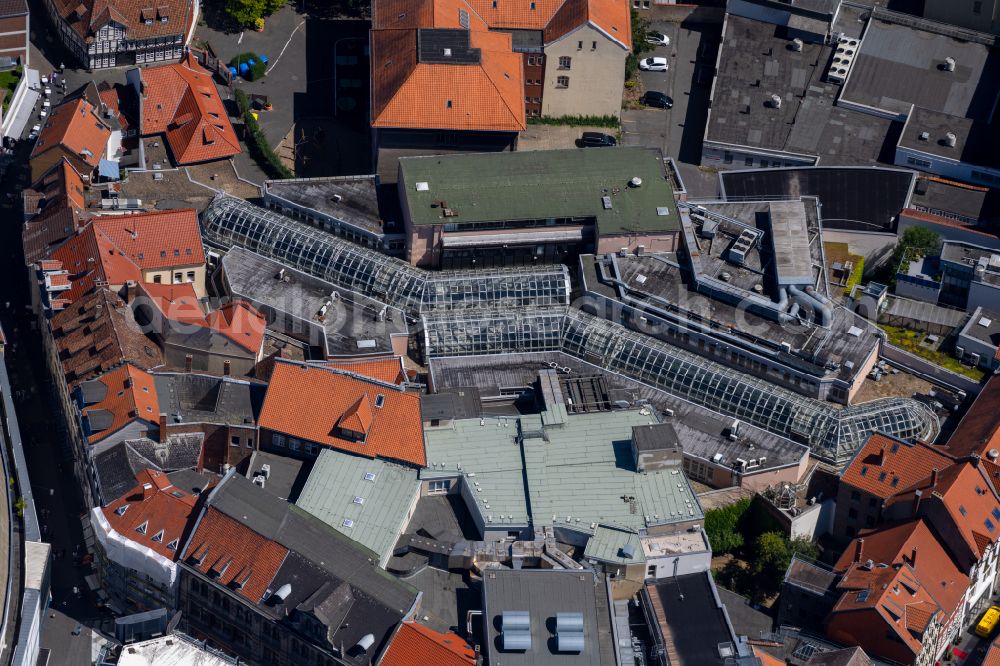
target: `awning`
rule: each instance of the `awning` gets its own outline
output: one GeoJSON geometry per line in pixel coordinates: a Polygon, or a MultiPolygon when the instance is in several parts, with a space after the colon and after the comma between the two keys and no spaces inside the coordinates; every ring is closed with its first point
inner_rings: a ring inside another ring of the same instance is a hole
{"type": "Polygon", "coordinates": [[[118,162],[102,159],[99,164],[98,171],[100,177],[114,180],[118,180],[120,178],[118,162]]]}

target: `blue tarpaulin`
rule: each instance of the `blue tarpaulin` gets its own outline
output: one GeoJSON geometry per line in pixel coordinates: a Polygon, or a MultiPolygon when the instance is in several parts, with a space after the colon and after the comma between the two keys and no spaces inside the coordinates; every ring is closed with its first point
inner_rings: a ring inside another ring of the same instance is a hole
{"type": "Polygon", "coordinates": [[[118,162],[102,159],[100,161],[98,169],[100,177],[114,180],[118,180],[120,177],[118,162]]]}

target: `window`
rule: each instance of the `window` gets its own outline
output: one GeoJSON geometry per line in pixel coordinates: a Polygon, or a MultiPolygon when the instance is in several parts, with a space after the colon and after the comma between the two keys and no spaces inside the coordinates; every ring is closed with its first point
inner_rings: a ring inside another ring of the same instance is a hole
{"type": "Polygon", "coordinates": [[[123,516],[127,510],[128,509],[128,505],[122,505],[122,506],[115,510],[115,514],[119,516],[123,516]]]}
{"type": "Polygon", "coordinates": [[[275,433],[272,437],[272,444],[276,447],[284,448],[286,445],[286,439],[283,434],[275,433]]]}
{"type": "Polygon", "coordinates": [[[240,445],[240,440],[238,436],[232,436],[231,439],[231,446],[234,447],[239,447],[240,445]]]}
{"type": "Polygon", "coordinates": [[[995,529],[995,525],[992,521],[992,520],[988,518],[984,520],[984,524],[988,531],[992,533],[995,529]]]}
{"type": "Polygon", "coordinates": [[[377,474],[373,472],[366,472],[364,475],[364,480],[371,482],[375,481],[377,477],[377,474]]]}
{"type": "Polygon", "coordinates": [[[179,543],[178,539],[173,540],[167,544],[167,549],[172,551],[176,551],[178,547],[179,543]]]}
{"type": "Polygon", "coordinates": [[[383,408],[385,401],[385,394],[377,394],[375,401],[375,408],[383,408]]]}
{"type": "Polygon", "coordinates": [[[559,69],[567,69],[567,70],[571,68],[571,57],[567,56],[560,56],[559,59],[559,69]]]}
{"type": "Polygon", "coordinates": [[[187,282],[194,282],[195,278],[195,272],[193,271],[188,271],[186,276],[187,278],[187,282]]]}
{"type": "Polygon", "coordinates": [[[253,448],[254,444],[254,442],[253,438],[247,438],[246,443],[246,448],[253,448]]]}
{"type": "Polygon", "coordinates": [[[992,511],[992,516],[998,521],[1000,521],[1000,509],[994,508],[992,511]]]}
{"type": "Polygon", "coordinates": [[[135,529],[136,532],[140,534],[146,534],[148,526],[148,521],[145,521],[137,527],[135,529]]]}
{"type": "Polygon", "coordinates": [[[516,539],[520,536],[520,532],[516,530],[508,530],[507,534],[508,538],[512,538],[516,539]]]}
{"type": "Polygon", "coordinates": [[[154,542],[161,543],[164,537],[164,531],[160,530],[152,537],[152,541],[154,542]]]}
{"type": "Polygon", "coordinates": [[[569,76],[558,76],[557,79],[557,87],[562,88],[568,88],[569,84],[569,76]]]}
{"type": "Polygon", "coordinates": [[[578,45],[577,49],[579,50],[582,50],[583,46],[583,41],[578,41],[578,45]]]}
{"type": "Polygon", "coordinates": [[[365,498],[361,496],[355,496],[353,499],[353,503],[359,505],[363,505],[365,501],[365,498]]]}
{"type": "Polygon", "coordinates": [[[288,448],[292,451],[299,451],[301,447],[301,442],[296,438],[289,438],[288,443],[288,448]]]}
{"type": "Polygon", "coordinates": [[[319,446],[311,442],[307,442],[305,448],[306,453],[309,455],[314,456],[318,455],[319,451],[319,446]]]}
{"type": "Polygon", "coordinates": [[[921,168],[926,169],[931,167],[931,163],[929,160],[925,160],[913,157],[907,157],[907,164],[921,168]]]}
{"type": "Polygon", "coordinates": [[[346,528],[353,528],[354,524],[355,524],[353,520],[348,518],[349,519],[344,519],[342,526],[346,528]]]}
{"type": "Polygon", "coordinates": [[[753,157],[749,156],[745,158],[745,165],[748,166],[753,166],[753,157]]]}
{"type": "Polygon", "coordinates": [[[858,514],[857,510],[853,508],[850,508],[848,514],[849,518],[853,519],[857,518],[858,514]]]}
{"type": "Polygon", "coordinates": [[[980,0],[976,0],[973,4],[973,13],[978,15],[982,13],[982,3],[980,0]]]}
{"type": "Polygon", "coordinates": [[[724,163],[727,164],[732,164],[733,160],[733,154],[727,151],[724,154],[724,163]]]}
{"type": "Polygon", "coordinates": [[[860,492],[856,490],[852,490],[851,492],[850,499],[853,501],[859,501],[860,499],[860,492]]]}
{"type": "Polygon", "coordinates": [[[591,51],[595,51],[597,47],[597,41],[592,41],[591,51]]]}
{"type": "Polygon", "coordinates": [[[967,511],[963,504],[959,506],[959,511],[962,516],[966,516],[967,515],[967,511]]]}
{"type": "Polygon", "coordinates": [[[447,100],[446,105],[448,109],[454,108],[453,107],[453,101],[451,100],[447,100]]]}
{"type": "Polygon", "coordinates": [[[656,575],[656,570],[657,568],[655,564],[653,565],[649,565],[647,568],[647,572],[646,576],[649,578],[654,578],[656,575]]]}
{"type": "Polygon", "coordinates": [[[462,9],[459,9],[459,22],[461,26],[466,29],[469,29],[470,25],[470,18],[468,12],[462,9]]]}
{"type": "Polygon", "coordinates": [[[437,480],[429,482],[429,493],[440,494],[447,493],[451,486],[451,480],[437,480]]]}
{"type": "Polygon", "coordinates": [[[175,272],[177,273],[174,273],[174,283],[180,283],[182,282],[183,274],[179,272],[175,272]]]}
{"type": "Polygon", "coordinates": [[[153,282],[156,284],[160,284],[162,281],[162,276],[158,274],[153,276],[153,282]]]}

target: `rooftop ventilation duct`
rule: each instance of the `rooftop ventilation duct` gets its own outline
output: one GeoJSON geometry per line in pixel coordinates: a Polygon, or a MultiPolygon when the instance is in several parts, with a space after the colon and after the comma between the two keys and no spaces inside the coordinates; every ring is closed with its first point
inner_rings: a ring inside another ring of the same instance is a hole
{"type": "Polygon", "coordinates": [[[286,583],[281,586],[273,595],[276,600],[280,602],[284,602],[292,592],[292,588],[290,584],[286,583]]]}
{"type": "Polygon", "coordinates": [[[527,611],[503,611],[501,619],[501,626],[503,651],[525,651],[531,648],[531,637],[530,616],[527,611]]]}
{"type": "Polygon", "coordinates": [[[944,140],[944,144],[948,147],[955,147],[957,142],[957,136],[953,132],[949,132],[945,134],[944,140]]]}
{"type": "Polygon", "coordinates": [[[375,638],[373,634],[370,633],[365,635],[360,639],[356,645],[356,647],[365,652],[373,646],[375,641],[375,638]]]}
{"type": "Polygon", "coordinates": [[[780,109],[782,105],[782,99],[780,95],[776,94],[772,94],[770,98],[770,105],[776,109],[780,109]]]}
{"type": "Polygon", "coordinates": [[[943,71],[951,72],[955,71],[956,65],[957,64],[955,58],[951,57],[946,57],[941,67],[943,71]]]}
{"type": "Polygon", "coordinates": [[[799,52],[803,51],[804,45],[803,40],[799,38],[796,38],[792,40],[790,48],[795,52],[799,52]]]}
{"type": "Polygon", "coordinates": [[[582,652],[585,646],[583,614],[578,612],[557,613],[556,620],[557,648],[558,652],[582,652]]]}

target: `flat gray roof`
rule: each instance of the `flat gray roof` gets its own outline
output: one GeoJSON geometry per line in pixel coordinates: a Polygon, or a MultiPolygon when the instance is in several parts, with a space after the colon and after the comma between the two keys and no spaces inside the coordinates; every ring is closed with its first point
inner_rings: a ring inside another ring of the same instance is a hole
{"type": "Polygon", "coordinates": [[[992,346],[1000,346],[1000,312],[990,311],[980,307],[976,309],[963,329],[962,334],[992,346]]]}
{"type": "Polygon", "coordinates": [[[603,578],[590,571],[528,569],[514,570],[501,568],[485,570],[483,577],[484,619],[490,663],[506,666],[614,666],[615,662],[608,596],[603,578]],[[526,611],[530,619],[531,646],[523,651],[502,650],[502,616],[505,611],[526,611]],[[557,613],[581,613],[583,618],[584,646],[581,652],[558,652],[555,631],[557,613]]]}
{"type": "MultiPolygon", "coordinates": [[[[365,296],[344,289],[235,245],[223,258],[222,263],[227,288],[233,296],[246,299],[263,311],[271,328],[281,331],[295,329],[304,335],[303,325],[324,330],[326,353],[331,356],[384,354],[392,352],[392,335],[407,335],[408,328],[402,311],[365,296]],[[318,312],[328,300],[332,301],[321,321],[318,312]],[[387,314],[381,322],[378,315],[384,308],[387,314]],[[277,278],[282,269],[285,279],[277,278]]],[[[312,345],[323,346],[324,340],[308,340],[312,345]]]]}
{"type": "Polygon", "coordinates": [[[977,221],[987,207],[987,201],[989,194],[988,188],[979,188],[973,189],[927,178],[920,178],[911,196],[910,203],[911,207],[918,207],[932,211],[939,211],[956,214],[977,221]]]}
{"type": "Polygon", "coordinates": [[[794,285],[813,284],[814,280],[807,215],[803,201],[771,202],[768,207],[770,226],[769,234],[774,247],[774,258],[778,285],[794,285]]]}
{"type": "Polygon", "coordinates": [[[1000,251],[994,250],[984,247],[958,241],[943,241],[941,248],[941,259],[944,260],[966,265],[970,267],[974,267],[980,259],[985,258],[988,260],[994,255],[1000,255],[1000,251]]]}
{"type": "Polygon", "coordinates": [[[842,165],[866,165],[877,161],[891,121],[834,106],[840,87],[823,80],[826,64],[832,56],[833,46],[805,43],[801,52],[790,50],[791,40],[782,35],[779,26],[729,14],[726,21],[705,141],[819,157],[824,164],[828,161],[842,165]],[[770,102],[773,94],[782,96],[781,108],[774,108],[770,102]]]}
{"type": "Polygon", "coordinates": [[[402,233],[402,222],[394,186],[378,187],[375,175],[361,175],[264,181],[265,197],[272,196],[332,218],[375,235],[402,233]]]}
{"type": "Polygon", "coordinates": [[[994,146],[1000,144],[1000,128],[986,123],[914,106],[899,141],[900,146],[937,156],[961,161],[965,163],[996,167],[994,146]],[[955,136],[955,145],[950,147],[945,139],[949,133],[955,136]]]}
{"type": "Polygon", "coordinates": [[[983,44],[954,38],[967,32],[940,23],[879,9],[869,22],[840,99],[900,115],[908,114],[912,105],[954,116],[988,120],[1000,86],[1000,69],[996,66],[989,47],[983,44]],[[956,60],[955,71],[945,71],[942,66],[948,56],[956,60]]]}

